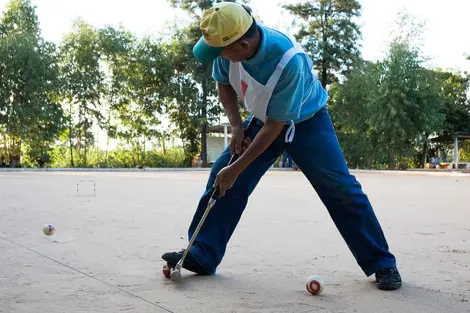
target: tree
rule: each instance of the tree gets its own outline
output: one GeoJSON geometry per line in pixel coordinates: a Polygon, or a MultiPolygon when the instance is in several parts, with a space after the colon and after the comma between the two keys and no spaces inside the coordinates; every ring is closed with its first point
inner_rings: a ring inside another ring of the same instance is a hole
{"type": "Polygon", "coordinates": [[[310,0],[293,4],[283,5],[283,7],[293,14],[296,18],[300,19],[299,23],[300,29],[295,36],[296,40],[300,41],[315,62],[315,68],[319,73],[319,77],[323,87],[337,81],[339,74],[345,74],[360,56],[359,47],[359,41],[362,36],[360,29],[355,19],[360,16],[361,4],[355,0],[310,0]]]}
{"type": "Polygon", "coordinates": [[[157,129],[160,123],[158,116],[164,113],[169,80],[173,73],[170,62],[162,45],[148,38],[143,38],[140,42],[131,34],[124,30],[109,27],[100,31],[103,48],[103,60],[106,64],[109,72],[107,94],[116,123],[111,126],[116,138],[123,139],[125,143],[131,146],[135,160],[135,165],[142,165],[147,141],[158,139],[163,135],[157,129]]]}
{"type": "Polygon", "coordinates": [[[379,64],[372,62],[362,61],[357,63],[348,75],[344,83],[332,83],[330,90],[330,110],[335,127],[345,155],[346,160],[350,167],[369,168],[369,169],[386,162],[386,156],[381,146],[382,138],[379,133],[375,132],[371,120],[372,114],[378,111],[373,105],[378,90],[378,78],[380,77],[379,64]]]}
{"type": "Polygon", "coordinates": [[[424,151],[423,158],[428,157],[433,157],[437,151],[445,147],[453,144],[455,136],[462,134],[466,134],[470,133],[470,102],[468,98],[468,85],[470,77],[451,70],[445,71],[441,69],[437,69],[432,72],[436,77],[439,83],[439,92],[443,108],[444,119],[442,128],[434,133],[433,135],[438,137],[433,140],[435,144],[429,152],[424,151]]]}
{"type": "Polygon", "coordinates": [[[455,72],[449,71],[443,71],[438,68],[435,72],[440,82],[440,92],[444,107],[445,117],[443,128],[441,135],[453,136],[458,133],[463,132],[470,133],[470,103],[467,94],[470,77],[467,77],[455,72]]]}
{"type": "Polygon", "coordinates": [[[75,146],[79,154],[79,163],[86,167],[87,165],[87,150],[94,144],[94,137],[92,132],[92,128],[95,124],[102,125],[103,121],[103,115],[101,109],[101,97],[104,92],[104,81],[105,77],[100,68],[101,49],[99,39],[98,32],[85,22],[79,20],[74,23],[74,30],[65,36],[60,47],[60,55],[61,77],[63,84],[63,98],[68,105],[68,113],[69,123],[68,127],[69,137],[69,145],[71,161],[71,166],[75,166],[73,152],[75,146]],[[83,148],[83,155],[81,152],[83,148]]]}
{"type": "Polygon", "coordinates": [[[101,52],[100,57],[100,61],[105,69],[105,83],[102,97],[104,101],[102,108],[106,107],[107,114],[105,123],[103,127],[108,136],[108,143],[110,137],[124,140],[125,144],[131,147],[134,166],[141,164],[142,155],[144,150],[142,146],[145,142],[146,137],[142,140],[145,134],[147,124],[143,117],[144,113],[136,101],[137,96],[143,88],[140,82],[140,72],[137,71],[139,61],[136,52],[137,40],[133,34],[121,28],[116,28],[110,26],[98,30],[99,43],[101,52]]]}
{"type": "Polygon", "coordinates": [[[79,163],[87,167],[87,151],[92,147],[97,148],[91,128],[104,131],[107,135],[107,142],[104,157],[107,162],[109,139],[120,139],[120,146],[131,151],[130,155],[132,159],[126,163],[136,166],[143,166],[145,162],[146,148],[152,140],[161,140],[163,134],[158,128],[160,124],[159,117],[165,113],[170,81],[174,71],[163,44],[148,37],[138,40],[136,36],[122,27],[114,27],[94,28],[79,19],[74,26],[74,30],[65,36],[61,44],[61,66],[64,85],[63,97],[70,117],[68,131],[69,148],[71,165],[74,166],[74,151],[78,151],[79,163]]]}
{"type": "Polygon", "coordinates": [[[175,32],[175,36],[178,40],[172,42],[173,46],[170,50],[175,53],[174,60],[175,72],[174,83],[181,86],[181,88],[173,87],[173,97],[177,103],[177,109],[173,106],[172,120],[176,123],[182,133],[181,136],[188,150],[188,161],[190,162],[193,155],[197,153],[198,149],[196,141],[200,137],[202,162],[203,166],[207,166],[207,129],[210,123],[218,117],[221,111],[221,107],[216,99],[217,91],[215,83],[212,77],[212,63],[202,64],[195,59],[192,54],[192,49],[201,36],[199,22],[203,11],[211,7],[216,3],[222,1],[204,0],[169,0],[173,7],[178,7],[184,10],[189,14],[191,21],[189,25],[175,32]],[[199,136],[195,129],[199,129],[199,136]]]}
{"type": "MultiPolygon", "coordinates": [[[[167,107],[170,119],[175,124],[177,128],[184,147],[186,162],[190,167],[193,157],[200,151],[198,147],[203,146],[201,154],[204,154],[204,147],[205,133],[204,124],[208,124],[201,117],[207,114],[207,107],[202,104],[200,91],[199,87],[201,84],[195,80],[194,70],[188,66],[188,63],[195,62],[191,54],[191,47],[183,43],[187,35],[187,29],[179,30],[175,26],[172,40],[165,46],[174,71],[169,86],[167,107]]],[[[207,86],[208,80],[203,80],[202,84],[207,86]]]]}
{"type": "Polygon", "coordinates": [[[375,63],[359,61],[347,75],[344,83],[335,85],[332,109],[332,114],[341,139],[344,143],[345,156],[354,164],[370,167],[385,166],[391,169],[413,166],[424,165],[430,136],[442,132],[445,127],[446,113],[442,80],[434,71],[424,67],[426,58],[421,51],[421,44],[419,34],[423,24],[412,15],[400,11],[396,25],[400,26],[393,34],[388,44],[388,52],[384,59],[375,63]]]}
{"type": "Polygon", "coordinates": [[[383,75],[380,81],[379,96],[376,100],[377,114],[374,115],[373,124],[376,130],[383,134],[387,141],[389,155],[388,160],[389,168],[395,168],[396,162],[405,157],[412,157],[412,150],[410,146],[426,146],[429,135],[434,132],[439,131],[442,127],[444,116],[441,98],[440,99],[438,81],[433,73],[422,66],[423,62],[418,52],[405,42],[396,41],[391,43],[389,55],[383,63],[381,71],[383,75]]]}
{"type": "Polygon", "coordinates": [[[445,116],[445,112],[440,91],[440,81],[434,72],[423,67],[423,59],[418,51],[408,43],[397,39],[391,42],[388,53],[385,59],[376,63],[367,62],[358,64],[347,76],[345,82],[334,88],[332,113],[340,138],[343,142],[346,157],[353,165],[371,167],[386,164],[389,169],[394,169],[411,165],[415,166],[419,163],[423,164],[427,148],[429,135],[442,131],[445,116]]]}
{"type": "Polygon", "coordinates": [[[11,167],[20,165],[22,147],[27,147],[28,153],[39,165],[43,166],[47,160],[52,143],[57,137],[62,128],[64,121],[63,113],[58,101],[59,86],[56,47],[42,38],[34,8],[28,0],[11,0],[7,6],[7,10],[2,17],[0,27],[0,134],[0,139],[3,143],[3,150],[0,154],[0,164],[8,161],[11,167]]]}

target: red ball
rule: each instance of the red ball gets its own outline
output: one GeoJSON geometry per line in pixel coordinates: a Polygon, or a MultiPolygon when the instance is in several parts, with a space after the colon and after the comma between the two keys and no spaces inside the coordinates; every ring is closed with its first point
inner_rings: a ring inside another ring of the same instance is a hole
{"type": "Polygon", "coordinates": [[[168,279],[171,277],[171,273],[170,268],[166,263],[163,267],[163,270],[162,271],[164,276],[168,279]]]}

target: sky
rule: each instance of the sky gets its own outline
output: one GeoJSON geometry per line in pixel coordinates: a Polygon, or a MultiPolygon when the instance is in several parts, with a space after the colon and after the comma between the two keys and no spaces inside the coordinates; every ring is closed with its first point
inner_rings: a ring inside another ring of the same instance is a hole
{"type": "MultiPolygon", "coordinates": [[[[398,12],[404,9],[426,22],[423,32],[424,42],[423,51],[430,59],[430,66],[470,71],[470,61],[465,60],[466,53],[470,53],[470,40],[468,40],[470,1],[466,0],[360,0],[362,12],[359,22],[362,33],[362,53],[364,58],[368,60],[375,60],[383,58],[385,50],[385,45],[398,12]]],[[[138,36],[147,35],[156,35],[167,21],[178,18],[178,11],[170,7],[168,0],[134,0],[130,1],[102,0],[31,0],[35,6],[44,38],[58,43],[64,34],[71,30],[73,21],[79,17],[91,24],[98,27],[106,25],[122,25],[138,36]]],[[[265,25],[271,27],[278,27],[282,31],[288,30],[292,19],[279,5],[285,3],[298,2],[298,0],[251,0],[250,5],[257,15],[261,17],[265,25]]],[[[4,10],[8,0],[0,0],[0,11],[4,10]]]]}

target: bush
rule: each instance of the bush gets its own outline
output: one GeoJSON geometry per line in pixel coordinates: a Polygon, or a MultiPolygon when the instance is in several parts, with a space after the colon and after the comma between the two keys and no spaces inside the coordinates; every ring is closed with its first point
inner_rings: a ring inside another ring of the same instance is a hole
{"type": "Polygon", "coordinates": [[[461,146],[459,150],[459,162],[470,162],[470,140],[465,140],[461,146]]]}
{"type": "MultiPolygon", "coordinates": [[[[141,167],[164,168],[171,168],[186,167],[184,150],[178,147],[167,149],[165,153],[155,150],[141,151],[119,147],[118,148],[107,152],[101,149],[97,148],[90,149],[87,154],[87,162],[86,167],[93,168],[132,168],[141,167]]],[[[69,148],[65,146],[56,146],[51,153],[51,166],[58,168],[71,167],[71,158],[69,148]]],[[[83,155],[79,156],[78,150],[74,149],[73,154],[75,167],[85,167],[83,155]]]]}

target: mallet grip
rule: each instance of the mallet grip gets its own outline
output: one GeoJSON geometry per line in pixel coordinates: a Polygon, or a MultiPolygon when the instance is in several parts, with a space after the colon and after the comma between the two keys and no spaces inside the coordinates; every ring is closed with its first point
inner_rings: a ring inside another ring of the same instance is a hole
{"type": "MultiPolygon", "coordinates": [[[[246,129],[245,130],[245,138],[249,132],[252,128],[256,121],[256,119],[253,115],[246,129]]],[[[213,191],[211,198],[215,200],[217,200],[220,196],[220,191],[218,186],[216,186],[213,191]]],[[[231,157],[227,165],[227,166],[232,164],[233,163],[238,159],[240,155],[234,153],[231,157]]]]}

